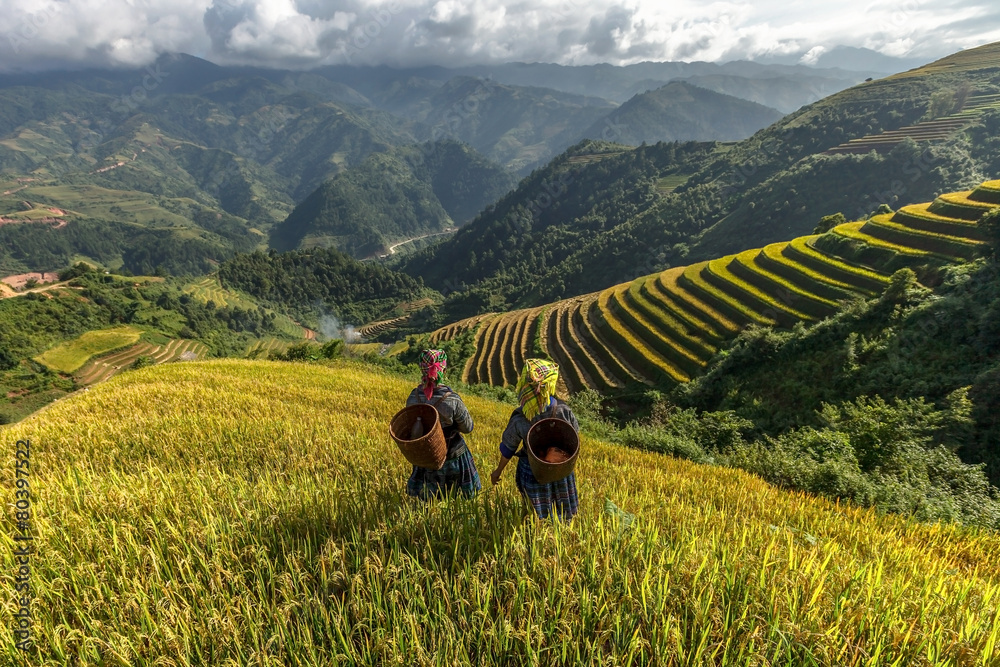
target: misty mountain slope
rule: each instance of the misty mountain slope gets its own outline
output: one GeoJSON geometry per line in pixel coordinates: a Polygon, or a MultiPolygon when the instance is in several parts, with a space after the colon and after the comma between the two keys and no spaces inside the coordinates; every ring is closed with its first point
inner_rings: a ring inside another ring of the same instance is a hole
{"type": "MultiPolygon", "coordinates": [[[[525,67],[522,71],[558,73],[568,80],[595,82],[590,97],[457,76],[444,68],[376,72],[385,78],[361,85],[373,69],[351,68],[359,88],[323,73],[220,67],[194,57],[164,57],[146,69],[0,76],[0,154],[1,204],[17,208],[21,197],[35,204],[74,211],[88,220],[160,229],[156,234],[187,235],[206,242],[185,246],[183,259],[160,250],[153,267],[206,266],[240,247],[265,241],[272,227],[323,183],[374,153],[386,152],[429,136],[452,136],[524,173],[573,141],[615,107],[596,96],[599,81],[650,80],[679,73],[701,76],[719,74],[765,79],[776,75],[817,73],[807,68],[731,63],[721,66],[647,63],[628,68],[525,67]],[[189,201],[227,221],[223,238],[207,226],[208,215],[177,218],[189,201]],[[413,117],[403,118],[378,107],[378,91],[413,117]],[[112,207],[106,196],[139,203],[112,207]],[[390,81],[403,81],[397,90],[384,89],[390,81]]],[[[682,198],[674,208],[697,212],[698,228],[677,236],[678,227],[668,224],[669,248],[640,244],[633,256],[618,250],[622,265],[677,261],[688,253],[712,253],[720,247],[810,224],[828,211],[822,182],[811,182],[808,169],[789,170],[795,163],[850,139],[904,126],[926,115],[933,97],[967,84],[984,94],[997,87],[984,64],[959,71],[946,64],[861,85],[804,108],[743,142],[700,149],[699,158],[630,171],[630,179],[588,180],[583,202],[567,206],[563,194],[540,215],[561,230],[586,229],[586,234],[541,240],[560,250],[524,265],[523,276],[543,276],[585,245],[596,243],[614,227],[634,219],[636,238],[662,238],[664,222],[640,217],[673,193],[682,198]],[[797,195],[777,198],[793,184],[797,195]],[[689,202],[687,190],[703,193],[689,202]]],[[[900,163],[889,169],[870,168],[850,160],[828,163],[839,172],[823,171],[859,199],[845,207],[856,211],[887,192],[895,203],[927,199],[933,184],[987,169],[984,148],[959,145],[933,166],[900,163]],[[923,175],[909,181],[915,168],[923,175]]],[[[53,262],[79,254],[123,256],[120,252],[102,253],[67,232],[30,224],[3,233],[18,236],[17,267],[51,271],[53,262]]],[[[510,260],[493,267],[496,243],[479,246],[472,235],[463,253],[450,258],[457,265],[478,265],[465,282],[497,281],[504,300],[527,298],[511,285],[510,260]]],[[[558,280],[535,286],[569,293],[583,274],[573,265],[558,280]]],[[[522,194],[522,205],[553,195],[539,188],[522,194]]],[[[443,215],[429,204],[426,227],[439,228],[443,215]]],[[[574,169],[590,170],[587,156],[571,154],[574,169]]],[[[408,202],[426,201],[418,182],[408,202]]],[[[657,120],[657,113],[636,116],[640,125],[657,120]]],[[[599,136],[614,139],[614,128],[604,127],[599,136]]],[[[969,50],[960,57],[974,60],[982,50],[969,50]]],[[[124,239],[114,247],[127,249],[132,241],[124,239]]],[[[469,197],[469,210],[480,204],[469,197]]],[[[586,263],[596,267],[597,254],[586,263]]]]}
{"type": "MultiPolygon", "coordinates": [[[[1000,91],[1000,82],[993,65],[1000,53],[999,43],[934,62],[920,70],[865,84],[822,100],[716,155],[673,194],[641,216],[630,219],[622,228],[592,239],[549,273],[567,284],[579,284],[579,292],[605,287],[594,276],[624,281],[633,276],[629,267],[636,264],[655,269],[706,259],[810,233],[821,217],[840,211],[851,220],[863,217],[884,203],[894,208],[934,198],[940,192],[970,187],[1000,172],[1000,113],[985,114],[949,141],[933,143],[905,142],[887,154],[823,155],[823,151],[845,140],[913,123],[929,112],[931,96],[940,91],[956,91],[967,85],[980,92],[1000,91]]],[[[547,298],[557,296],[556,291],[540,289],[547,298]]],[[[538,285],[551,283],[543,277],[538,285]]]]}
{"type": "Polygon", "coordinates": [[[502,84],[490,80],[460,77],[450,80],[435,91],[427,100],[429,107],[419,118],[430,129],[430,138],[451,138],[467,143],[491,159],[513,170],[523,172],[532,166],[546,161],[576,141],[583,130],[616,106],[607,100],[570,94],[548,89],[519,87],[502,84]]]}
{"type": "MultiPolygon", "coordinates": [[[[83,158],[138,115],[176,137],[208,147],[227,150],[275,171],[288,180],[288,195],[301,198],[345,166],[359,162],[370,152],[417,141],[413,124],[378,109],[347,103],[337,98],[368,104],[365,97],[338,83],[316,75],[238,68],[223,68],[189,56],[163,57],[148,69],[122,72],[44,73],[31,78],[9,75],[0,77],[0,93],[7,102],[0,114],[0,137],[17,132],[20,125],[32,122],[56,126],[77,125],[78,129],[61,131],[71,134],[77,143],[70,151],[83,158]]],[[[38,170],[56,154],[40,154],[30,166],[38,170]]],[[[59,158],[65,160],[67,151],[60,149],[59,158]]]]}
{"type": "MultiPolygon", "coordinates": [[[[499,82],[512,85],[543,87],[577,94],[596,96],[622,103],[638,93],[664,85],[673,80],[720,77],[749,80],[783,79],[794,84],[801,81],[804,88],[814,88],[817,80],[821,80],[830,92],[843,89],[860,82],[869,77],[907,69],[907,65],[881,70],[869,70],[865,68],[855,71],[833,67],[816,68],[799,65],[771,64],[743,61],[733,61],[724,63],[692,62],[644,62],[618,67],[606,64],[570,66],[547,63],[507,63],[500,65],[459,68],[454,73],[480,77],[490,77],[499,82]]],[[[777,105],[747,97],[771,107],[777,105]]],[[[815,101],[823,95],[818,95],[802,103],[815,101]]],[[[718,90],[728,94],[736,94],[727,90],[718,90]]]]}
{"type": "Polygon", "coordinates": [[[334,177],[308,196],[284,221],[271,231],[271,246],[279,250],[289,250],[299,247],[331,246],[360,258],[387,251],[392,242],[443,232],[466,222],[482,209],[514,187],[515,177],[466,146],[455,142],[438,142],[372,154],[359,165],[334,177]]]}
{"type": "Polygon", "coordinates": [[[717,75],[701,75],[677,80],[683,81],[695,86],[750,101],[776,109],[786,114],[793,112],[806,105],[833,94],[847,87],[848,80],[815,76],[811,77],[803,75],[793,78],[786,76],[778,76],[766,78],[753,78],[719,74],[717,75]]]}
{"type": "Polygon", "coordinates": [[[629,145],[662,141],[733,141],[743,139],[779,120],[783,114],[772,108],[698,87],[685,82],[673,82],[659,88],[637,95],[593,125],[583,134],[584,138],[611,140],[629,145]]]}

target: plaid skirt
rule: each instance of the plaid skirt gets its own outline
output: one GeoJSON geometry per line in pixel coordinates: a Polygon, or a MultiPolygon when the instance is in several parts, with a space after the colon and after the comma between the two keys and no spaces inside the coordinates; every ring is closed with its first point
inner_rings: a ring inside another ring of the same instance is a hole
{"type": "Polygon", "coordinates": [[[555,514],[558,518],[569,520],[577,513],[579,505],[575,480],[575,472],[561,480],[547,484],[538,483],[531,468],[527,456],[520,456],[516,473],[516,484],[518,489],[539,518],[546,519],[555,514]]]}
{"type": "Polygon", "coordinates": [[[479,475],[470,451],[466,448],[463,454],[452,459],[446,460],[442,468],[438,470],[431,470],[414,466],[406,487],[406,494],[425,500],[430,500],[452,492],[459,492],[470,498],[482,488],[479,475]]]}

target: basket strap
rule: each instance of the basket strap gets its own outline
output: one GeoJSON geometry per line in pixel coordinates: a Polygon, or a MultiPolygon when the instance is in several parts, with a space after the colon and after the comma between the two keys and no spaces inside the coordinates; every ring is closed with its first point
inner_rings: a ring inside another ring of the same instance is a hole
{"type": "Polygon", "coordinates": [[[440,403],[442,401],[454,393],[449,391],[444,394],[432,403],[429,404],[436,408],[440,403]]]}

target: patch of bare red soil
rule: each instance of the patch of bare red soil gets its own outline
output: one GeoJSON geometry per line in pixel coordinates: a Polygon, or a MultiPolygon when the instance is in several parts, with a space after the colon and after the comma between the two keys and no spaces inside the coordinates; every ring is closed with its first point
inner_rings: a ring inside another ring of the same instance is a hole
{"type": "Polygon", "coordinates": [[[29,280],[34,279],[39,284],[58,282],[58,274],[53,272],[34,272],[32,273],[27,273],[11,275],[0,279],[0,281],[16,290],[23,289],[29,280]]]}

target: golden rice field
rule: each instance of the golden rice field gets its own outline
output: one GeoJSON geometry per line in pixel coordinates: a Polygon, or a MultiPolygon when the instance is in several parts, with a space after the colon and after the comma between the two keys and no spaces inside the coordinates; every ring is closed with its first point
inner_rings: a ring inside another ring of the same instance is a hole
{"type": "MultiPolygon", "coordinates": [[[[31,559],[35,650],[23,657],[6,631],[0,645],[4,664],[63,665],[684,665],[961,666],[1000,665],[1000,536],[952,526],[919,524],[776,489],[745,473],[619,448],[585,435],[577,472],[582,511],[568,526],[523,519],[511,475],[473,500],[453,499],[424,506],[403,496],[408,468],[387,435],[387,423],[415,383],[348,361],[333,366],[220,360],[158,366],[117,376],[0,431],[0,441],[31,438],[32,531],[37,537],[31,559]]],[[[510,407],[471,396],[466,401],[477,423],[469,442],[483,479],[488,478],[510,407]]],[[[13,590],[13,509],[9,503],[0,572],[5,590],[13,590]]],[[[16,610],[8,594],[0,602],[6,619],[16,610]]],[[[12,479],[5,475],[2,492],[14,499],[12,479]]]]}
{"type": "Polygon", "coordinates": [[[944,194],[929,203],[902,207],[899,211],[837,226],[829,236],[848,240],[858,250],[879,249],[867,266],[829,250],[823,236],[807,236],[685,267],[675,267],[600,291],[560,301],[548,306],[462,320],[433,331],[429,340],[436,344],[474,328],[476,351],[464,366],[463,381],[504,386],[515,385],[522,360],[534,353],[536,331],[546,354],[561,365],[563,390],[571,393],[586,389],[606,390],[637,383],[685,382],[699,374],[721,345],[749,324],[790,327],[799,322],[812,322],[835,313],[844,303],[880,294],[890,280],[886,257],[894,255],[908,263],[966,261],[980,255],[984,241],[975,222],[986,212],[1000,205],[1000,181],[987,181],[975,190],[944,194]]]}
{"type": "Polygon", "coordinates": [[[113,328],[90,331],[83,334],[74,339],[58,344],[35,358],[37,361],[54,370],[65,373],[73,373],[82,367],[91,357],[135,344],[143,332],[127,325],[113,328]]]}

